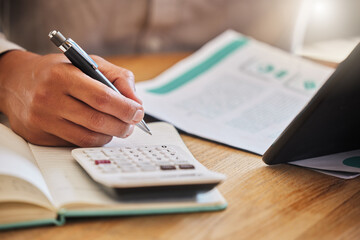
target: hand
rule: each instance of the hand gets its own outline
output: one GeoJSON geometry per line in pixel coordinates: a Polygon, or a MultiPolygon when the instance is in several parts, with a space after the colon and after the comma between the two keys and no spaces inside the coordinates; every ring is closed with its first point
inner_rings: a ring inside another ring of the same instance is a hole
{"type": "Polygon", "coordinates": [[[97,56],[92,56],[99,66],[99,70],[107,77],[122,94],[117,93],[105,85],[89,77],[71,64],[63,54],[55,54],[42,56],[28,52],[15,50],[7,53],[0,57],[0,111],[7,115],[12,129],[31,143],[40,145],[63,146],[77,145],[83,147],[102,146],[111,140],[112,136],[127,137],[132,133],[135,124],[143,119],[144,113],[141,100],[136,96],[134,88],[134,77],[132,72],[114,65],[97,56]]]}

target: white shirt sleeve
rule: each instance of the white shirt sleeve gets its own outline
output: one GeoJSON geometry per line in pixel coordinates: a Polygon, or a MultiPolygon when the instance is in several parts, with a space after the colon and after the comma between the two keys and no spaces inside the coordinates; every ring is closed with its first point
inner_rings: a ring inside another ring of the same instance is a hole
{"type": "Polygon", "coordinates": [[[0,54],[1,54],[7,51],[12,50],[18,49],[19,50],[25,50],[25,49],[16,44],[11,42],[7,40],[6,39],[3,33],[0,32],[0,54]]]}

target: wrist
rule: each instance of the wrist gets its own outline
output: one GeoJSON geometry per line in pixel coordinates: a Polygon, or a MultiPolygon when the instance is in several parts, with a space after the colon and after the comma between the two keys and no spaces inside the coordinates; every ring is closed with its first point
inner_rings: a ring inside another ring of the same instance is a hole
{"type": "Polygon", "coordinates": [[[9,97],[9,94],[15,94],[14,88],[17,84],[19,73],[26,65],[27,67],[26,61],[31,59],[38,55],[33,53],[21,50],[10,50],[0,55],[0,112],[7,114],[6,113],[7,105],[7,101],[9,97]]]}

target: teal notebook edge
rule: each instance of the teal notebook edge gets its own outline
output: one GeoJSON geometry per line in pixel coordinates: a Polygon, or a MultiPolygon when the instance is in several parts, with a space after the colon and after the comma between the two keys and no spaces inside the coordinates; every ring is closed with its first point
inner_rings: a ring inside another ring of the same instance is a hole
{"type": "Polygon", "coordinates": [[[52,225],[60,226],[64,224],[65,224],[65,217],[60,215],[58,219],[46,219],[31,221],[18,222],[14,223],[4,224],[0,225],[0,230],[8,230],[12,229],[25,228],[41,226],[52,225]]]}
{"type": "Polygon", "coordinates": [[[150,215],[154,214],[155,215],[162,214],[185,213],[197,212],[218,211],[226,209],[228,203],[224,203],[219,205],[213,206],[190,207],[173,208],[155,209],[157,208],[152,209],[132,210],[104,210],[82,211],[74,211],[60,210],[62,215],[65,217],[90,217],[113,216],[121,216],[144,215],[150,215]]]}
{"type": "Polygon", "coordinates": [[[61,209],[57,219],[47,219],[31,221],[27,221],[14,223],[4,224],[0,225],[0,230],[10,230],[14,229],[35,227],[51,225],[60,226],[64,225],[66,222],[66,218],[74,218],[97,217],[104,217],[123,216],[156,215],[165,214],[188,213],[204,212],[213,211],[219,211],[223,210],[227,208],[228,204],[226,202],[221,204],[213,206],[184,207],[176,208],[170,208],[158,209],[156,208],[152,209],[130,210],[99,210],[81,211],[61,209]]]}

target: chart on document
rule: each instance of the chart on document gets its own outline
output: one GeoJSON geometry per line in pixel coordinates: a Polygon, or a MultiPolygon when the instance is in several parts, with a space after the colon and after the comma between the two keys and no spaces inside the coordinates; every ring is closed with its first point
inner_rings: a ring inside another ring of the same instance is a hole
{"type": "Polygon", "coordinates": [[[137,84],[137,90],[143,100],[146,112],[155,117],[170,122],[180,129],[195,135],[259,154],[263,154],[272,143],[306,104],[331,74],[334,70],[297,57],[288,53],[229,30],[211,41],[194,54],[178,63],[153,80],[137,84]]]}

